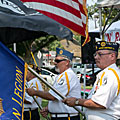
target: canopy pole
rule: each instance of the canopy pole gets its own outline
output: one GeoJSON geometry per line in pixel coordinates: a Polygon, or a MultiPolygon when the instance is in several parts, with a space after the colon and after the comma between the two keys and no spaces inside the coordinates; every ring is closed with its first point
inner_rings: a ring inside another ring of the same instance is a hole
{"type": "Polygon", "coordinates": [[[109,16],[108,16],[106,21],[105,22],[102,32],[102,36],[104,34],[106,30],[105,29],[107,24],[112,12],[114,6],[112,4],[112,6],[109,12],[109,16]]]}
{"type": "MultiPolygon", "coordinates": [[[[39,81],[40,80],[45,84],[51,89],[58,95],[63,99],[65,99],[65,96],[64,96],[58,91],[49,83],[42,77],[34,70],[30,67],[28,65],[28,70],[34,74],[38,79],[39,77],[39,81]]],[[[83,113],[84,112],[79,109],[75,107],[73,107],[74,109],[80,113],[85,116],[85,114],[83,113]]]]}
{"type": "Polygon", "coordinates": [[[86,67],[87,69],[86,64],[84,64],[84,93],[83,97],[85,100],[85,95],[86,83],[86,67]]]}
{"type": "Polygon", "coordinates": [[[100,32],[100,38],[102,38],[102,15],[101,8],[99,8],[99,20],[100,32]]]}

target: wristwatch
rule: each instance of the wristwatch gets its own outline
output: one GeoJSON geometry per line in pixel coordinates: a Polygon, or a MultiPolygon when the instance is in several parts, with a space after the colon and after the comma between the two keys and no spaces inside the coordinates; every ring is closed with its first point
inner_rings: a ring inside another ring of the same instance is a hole
{"type": "Polygon", "coordinates": [[[79,105],[79,99],[76,99],[75,104],[75,105],[79,105]]]}

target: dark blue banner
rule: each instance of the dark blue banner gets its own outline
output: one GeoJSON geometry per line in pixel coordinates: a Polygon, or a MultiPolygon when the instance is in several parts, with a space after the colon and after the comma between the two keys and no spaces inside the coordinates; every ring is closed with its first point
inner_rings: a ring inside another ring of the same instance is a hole
{"type": "Polygon", "coordinates": [[[18,57],[11,51],[5,46],[0,42],[0,120],[22,120],[23,118],[23,109],[24,111],[23,104],[25,88],[25,79],[24,81],[26,74],[27,64],[22,60],[18,57]]]}

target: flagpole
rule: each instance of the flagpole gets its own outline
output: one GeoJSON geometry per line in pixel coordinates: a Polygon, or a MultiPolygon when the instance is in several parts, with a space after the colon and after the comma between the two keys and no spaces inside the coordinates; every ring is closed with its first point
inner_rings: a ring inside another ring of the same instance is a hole
{"type": "Polygon", "coordinates": [[[100,32],[100,37],[102,40],[102,17],[101,8],[99,8],[99,20],[100,32]]]}
{"type": "Polygon", "coordinates": [[[13,43],[14,52],[16,53],[16,43],[13,43]]]}
{"type": "MultiPolygon", "coordinates": [[[[58,91],[49,83],[42,77],[34,70],[30,67],[28,65],[28,70],[31,72],[37,77],[45,84],[51,89],[58,95],[63,99],[65,99],[65,96],[64,96],[58,91]]],[[[75,107],[73,107],[74,109],[80,113],[85,116],[85,114],[83,113],[84,112],[79,109],[75,107]]]]}

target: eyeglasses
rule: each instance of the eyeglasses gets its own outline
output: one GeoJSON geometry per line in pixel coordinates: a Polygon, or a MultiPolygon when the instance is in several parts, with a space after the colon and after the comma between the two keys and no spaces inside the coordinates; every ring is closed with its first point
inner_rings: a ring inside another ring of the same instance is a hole
{"type": "Polygon", "coordinates": [[[101,53],[94,53],[93,55],[94,57],[98,55],[100,58],[103,54],[104,55],[113,54],[111,53],[103,53],[105,54],[101,53]]]}
{"type": "Polygon", "coordinates": [[[64,61],[66,61],[66,59],[55,59],[55,62],[58,63],[64,61]]]}

